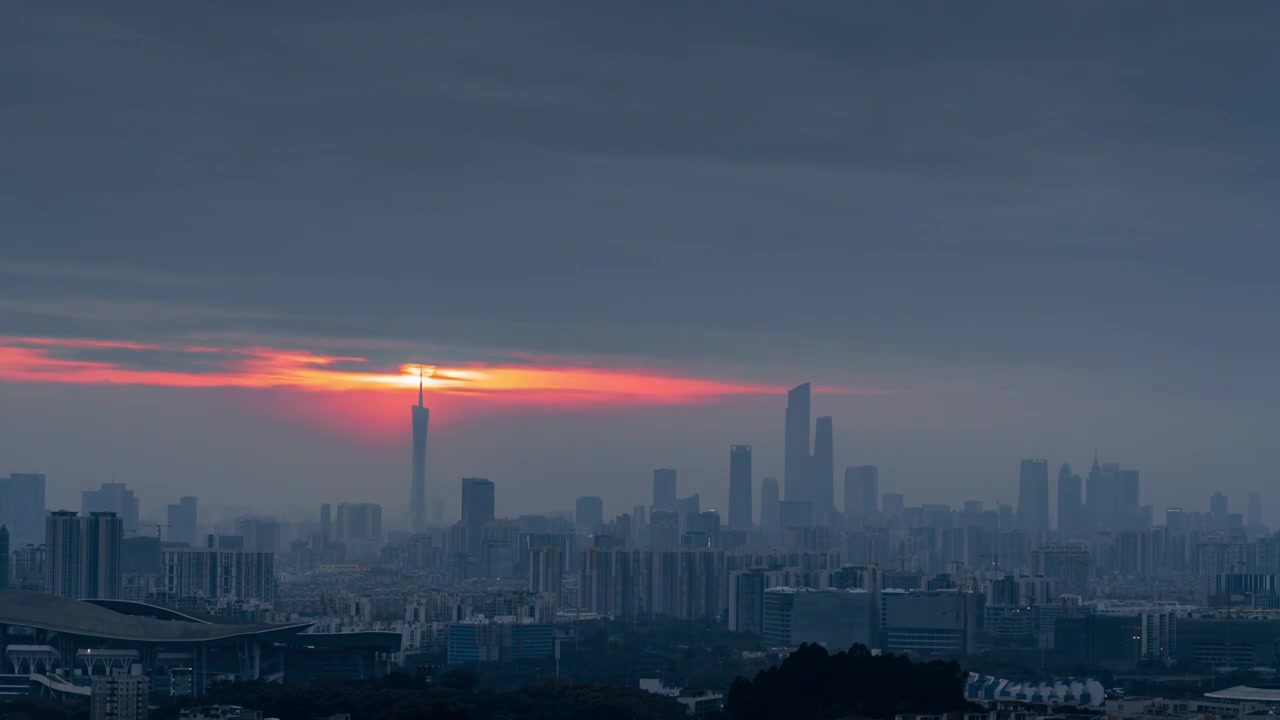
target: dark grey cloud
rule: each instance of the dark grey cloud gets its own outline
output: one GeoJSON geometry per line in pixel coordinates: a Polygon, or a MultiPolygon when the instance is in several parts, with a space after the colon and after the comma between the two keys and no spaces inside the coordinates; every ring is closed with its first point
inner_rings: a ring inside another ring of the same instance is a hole
{"type": "MultiPolygon", "coordinates": [[[[1078,432],[1111,401],[1131,419],[1106,429],[1120,447],[1143,445],[1154,463],[1171,406],[1250,439],[1251,428],[1272,423],[1275,289],[1280,253],[1269,238],[1278,220],[1280,6],[1264,3],[651,2],[627,7],[585,3],[40,3],[18,1],[0,11],[0,334],[55,334],[170,339],[272,340],[288,346],[364,346],[381,361],[426,351],[458,359],[526,351],[611,356],[779,381],[781,377],[932,392],[940,423],[1035,412],[1047,454],[1097,442],[1078,432]]],[[[879,442],[912,444],[908,427],[932,427],[922,406],[879,442]]],[[[1211,428],[1168,427],[1166,442],[1192,447],[1211,428]]],[[[1176,480],[1187,488],[1217,457],[1209,447],[1176,480]]],[[[996,449],[1006,443],[973,427],[971,441],[996,449]]]]}

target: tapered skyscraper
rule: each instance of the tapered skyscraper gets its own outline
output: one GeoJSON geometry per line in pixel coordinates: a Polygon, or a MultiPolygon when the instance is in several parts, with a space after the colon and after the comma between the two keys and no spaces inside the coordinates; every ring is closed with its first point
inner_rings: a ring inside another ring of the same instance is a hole
{"type": "Polygon", "coordinates": [[[1049,529],[1049,487],[1047,461],[1042,459],[1026,459],[1021,462],[1020,471],[1018,514],[1019,528],[1046,533],[1049,529]]]}
{"type": "Polygon", "coordinates": [[[781,527],[779,490],[776,478],[766,477],[762,480],[761,493],[760,523],[763,529],[776,532],[781,527]]]}
{"type": "Polygon", "coordinates": [[[423,403],[423,388],[422,371],[420,368],[420,382],[418,404],[412,407],[412,479],[410,505],[411,525],[412,531],[416,533],[425,533],[427,528],[426,505],[425,468],[429,412],[423,403]]]}
{"type": "Polygon", "coordinates": [[[675,509],[677,502],[677,470],[670,468],[658,468],[653,471],[653,508],[666,510],[675,509]]]}
{"type": "Polygon", "coordinates": [[[753,525],[752,502],[752,449],[750,445],[732,445],[730,449],[729,496],[728,524],[731,529],[750,529],[753,525]]]}
{"type": "Polygon", "coordinates": [[[1057,502],[1058,532],[1065,537],[1077,536],[1088,529],[1084,517],[1082,478],[1078,475],[1074,475],[1069,464],[1063,464],[1058,475],[1057,494],[1057,502]]]}
{"type": "Polygon", "coordinates": [[[818,417],[815,424],[814,452],[809,469],[809,479],[812,495],[811,499],[816,513],[823,517],[834,509],[834,468],[833,421],[830,416],[818,417]]]}
{"type": "Polygon", "coordinates": [[[787,500],[813,500],[808,483],[811,460],[810,451],[810,410],[811,406],[810,383],[804,383],[789,391],[785,417],[784,460],[784,484],[783,491],[787,500]]]}

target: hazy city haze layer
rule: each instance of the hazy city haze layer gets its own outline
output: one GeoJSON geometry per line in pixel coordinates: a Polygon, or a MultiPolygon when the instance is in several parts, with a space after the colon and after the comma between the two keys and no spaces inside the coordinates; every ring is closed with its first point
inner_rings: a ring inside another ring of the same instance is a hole
{"type": "Polygon", "coordinates": [[[190,493],[208,507],[314,512],[318,500],[384,502],[391,524],[408,497],[411,387],[400,367],[419,362],[522,379],[513,395],[430,389],[429,489],[455,514],[460,477],[492,478],[499,514],[569,508],[577,495],[603,496],[608,517],[646,500],[653,467],[679,467],[681,490],[725,507],[730,444],[751,444],[754,479],[783,476],[784,389],[812,380],[814,416],[833,416],[835,466],[878,464],[881,492],[904,492],[911,501],[1016,500],[1020,458],[1087,466],[1093,452],[1143,472],[1142,502],[1203,508],[1210,487],[1237,497],[1269,484],[1276,407],[1275,246],[1280,7],[1268,4],[1114,3],[1039,4],[655,2],[620,10],[579,3],[377,4],[36,3],[17,0],[0,11],[0,472],[46,471],[51,507],[78,507],[78,492],[116,477],[138,491],[146,516],[190,493]],[[336,386],[372,373],[401,392],[336,386]]]}

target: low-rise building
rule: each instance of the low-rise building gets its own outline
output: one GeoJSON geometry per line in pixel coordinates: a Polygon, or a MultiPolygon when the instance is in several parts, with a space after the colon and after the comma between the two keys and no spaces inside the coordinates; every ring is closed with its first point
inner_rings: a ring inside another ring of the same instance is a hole
{"type": "Polygon", "coordinates": [[[520,622],[519,618],[513,616],[487,617],[479,614],[464,621],[449,624],[447,632],[448,641],[447,656],[449,665],[476,662],[508,662],[529,659],[551,658],[554,654],[554,640],[553,625],[544,623],[520,622]]]}

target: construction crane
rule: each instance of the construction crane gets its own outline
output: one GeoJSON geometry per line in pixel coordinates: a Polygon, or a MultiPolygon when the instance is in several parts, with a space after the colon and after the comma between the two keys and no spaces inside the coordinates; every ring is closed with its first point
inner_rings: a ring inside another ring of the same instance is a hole
{"type": "Polygon", "coordinates": [[[162,541],[162,528],[172,528],[172,526],[167,524],[155,524],[154,526],[156,529],[156,536],[158,541],[162,541]]]}

